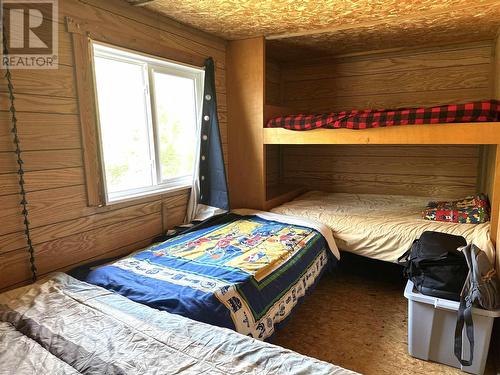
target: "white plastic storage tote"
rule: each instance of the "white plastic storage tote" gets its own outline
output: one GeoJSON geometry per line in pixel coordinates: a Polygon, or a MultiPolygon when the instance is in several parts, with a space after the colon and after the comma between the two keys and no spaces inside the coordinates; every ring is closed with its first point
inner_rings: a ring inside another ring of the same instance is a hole
{"type": "MultiPolygon", "coordinates": [[[[416,291],[412,282],[408,281],[404,294],[408,301],[408,350],[410,355],[420,359],[433,361],[455,367],[472,374],[483,374],[488,353],[494,318],[500,316],[500,311],[491,311],[475,308],[473,310],[474,339],[475,343],[473,362],[471,366],[462,366],[454,355],[454,339],[459,303],[457,302],[424,295],[416,291]]],[[[463,338],[463,358],[469,358],[470,346],[464,333],[463,338]]]]}

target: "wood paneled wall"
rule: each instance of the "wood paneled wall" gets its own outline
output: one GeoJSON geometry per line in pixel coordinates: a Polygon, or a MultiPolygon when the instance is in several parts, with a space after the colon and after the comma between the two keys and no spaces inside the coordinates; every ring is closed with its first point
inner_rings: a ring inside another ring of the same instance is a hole
{"type": "Polygon", "coordinates": [[[476,192],[479,157],[479,146],[412,146],[340,145],[336,146],[324,145],[288,146],[283,150],[282,181],[288,184],[296,184],[301,181],[306,182],[308,189],[335,192],[392,194],[459,198],[476,192]]]}
{"type": "Polygon", "coordinates": [[[266,181],[267,187],[272,188],[279,184],[282,180],[282,145],[266,145],[266,181]]]}
{"type": "Polygon", "coordinates": [[[267,58],[265,67],[266,69],[266,88],[265,86],[266,94],[266,104],[275,105],[282,105],[283,99],[283,82],[281,72],[281,68],[278,62],[268,59],[267,58]]]}
{"type": "Polygon", "coordinates": [[[491,98],[493,94],[492,70],[493,66],[493,42],[486,42],[477,44],[385,53],[379,53],[325,60],[319,60],[314,63],[287,65],[282,66],[282,76],[284,88],[284,105],[314,112],[372,108],[388,108],[429,106],[457,102],[464,102],[491,98]]]}
{"type": "MultiPolygon", "coordinates": [[[[466,45],[383,53],[376,52],[330,59],[322,59],[310,62],[281,64],[282,105],[310,112],[319,112],[371,108],[390,108],[428,106],[493,98],[493,42],[484,42],[466,45]]],[[[475,192],[482,163],[480,146],[451,147],[433,146],[284,146],[282,151],[281,182],[294,184],[306,182],[308,188],[344,192],[408,194],[458,197],[475,192]]]]}
{"type": "MultiPolygon", "coordinates": [[[[82,149],[78,111],[78,99],[75,88],[73,53],[70,36],[65,30],[64,17],[68,16],[96,27],[105,27],[107,32],[129,34],[131,40],[143,40],[169,50],[181,51],[194,56],[213,57],[216,63],[217,93],[222,138],[227,161],[227,140],[225,66],[226,43],[220,40],[140,8],[130,6],[120,0],[60,0],[59,5],[59,69],[42,71],[16,70],[12,72],[18,115],[18,125],[24,157],[32,233],[39,275],[98,258],[124,254],[149,244],[152,239],[166,229],[181,223],[184,219],[189,189],[159,196],[145,198],[101,208],[87,207],[84,171],[82,165],[82,149]]],[[[5,81],[1,81],[0,89],[0,208],[0,290],[25,282],[30,276],[19,202],[15,157],[12,144],[5,81]]]]}

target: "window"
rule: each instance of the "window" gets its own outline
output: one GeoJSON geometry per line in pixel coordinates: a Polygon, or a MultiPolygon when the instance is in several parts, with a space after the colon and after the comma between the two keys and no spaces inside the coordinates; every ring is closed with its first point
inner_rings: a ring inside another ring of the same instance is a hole
{"type": "Polygon", "coordinates": [[[101,151],[107,203],[153,193],[189,186],[192,182],[200,121],[204,73],[202,69],[174,63],[94,43],[93,50],[101,151]]]}

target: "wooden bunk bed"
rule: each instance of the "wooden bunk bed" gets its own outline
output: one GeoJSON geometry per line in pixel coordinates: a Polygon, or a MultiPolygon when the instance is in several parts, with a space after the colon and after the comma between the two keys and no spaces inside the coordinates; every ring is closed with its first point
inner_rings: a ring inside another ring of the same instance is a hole
{"type": "Polygon", "coordinates": [[[450,145],[463,144],[491,144],[496,145],[500,144],[500,122],[486,122],[482,123],[429,124],[415,127],[410,126],[402,127],[377,128],[360,130],[342,129],[318,129],[301,132],[280,128],[263,128],[263,143],[267,145],[296,144],[374,144],[378,145],[397,144],[413,145],[418,144],[446,144],[450,145]]]}
{"type": "MultiPolygon", "coordinates": [[[[399,126],[358,130],[346,129],[317,129],[305,131],[297,131],[281,128],[263,128],[263,144],[268,145],[307,144],[363,145],[462,145],[466,144],[485,145],[492,145],[496,154],[494,163],[489,171],[492,184],[488,189],[492,209],[491,224],[491,240],[495,244],[499,237],[500,177],[500,122],[474,122],[468,123],[428,124],[416,126],[399,126]]],[[[266,105],[264,118],[266,122],[274,117],[298,112],[290,108],[266,105]]]]}
{"type": "MultiPolygon", "coordinates": [[[[297,109],[266,104],[266,55],[265,41],[262,37],[230,42],[228,46],[227,71],[228,75],[228,104],[229,152],[230,156],[229,171],[230,190],[233,207],[248,207],[257,209],[268,210],[292,199],[304,191],[304,187],[285,185],[270,185],[267,180],[267,156],[273,148],[283,145],[319,145],[323,144],[340,145],[488,145],[489,160],[487,164],[488,184],[486,191],[490,198],[492,205],[490,239],[495,244],[499,235],[500,184],[500,122],[433,124],[417,126],[399,126],[358,130],[344,129],[320,129],[304,131],[296,131],[279,128],[264,128],[264,124],[271,118],[287,114],[298,113],[297,109]]],[[[500,267],[500,260],[497,254],[497,267],[500,267]]]]}

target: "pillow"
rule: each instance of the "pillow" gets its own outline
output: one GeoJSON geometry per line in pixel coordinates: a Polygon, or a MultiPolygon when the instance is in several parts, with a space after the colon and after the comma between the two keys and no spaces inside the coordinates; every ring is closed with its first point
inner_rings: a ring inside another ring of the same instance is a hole
{"type": "Polygon", "coordinates": [[[489,220],[490,212],[488,200],[485,194],[481,194],[474,196],[469,196],[461,200],[429,202],[423,213],[423,218],[427,220],[471,224],[475,224],[487,222],[489,220]]]}

